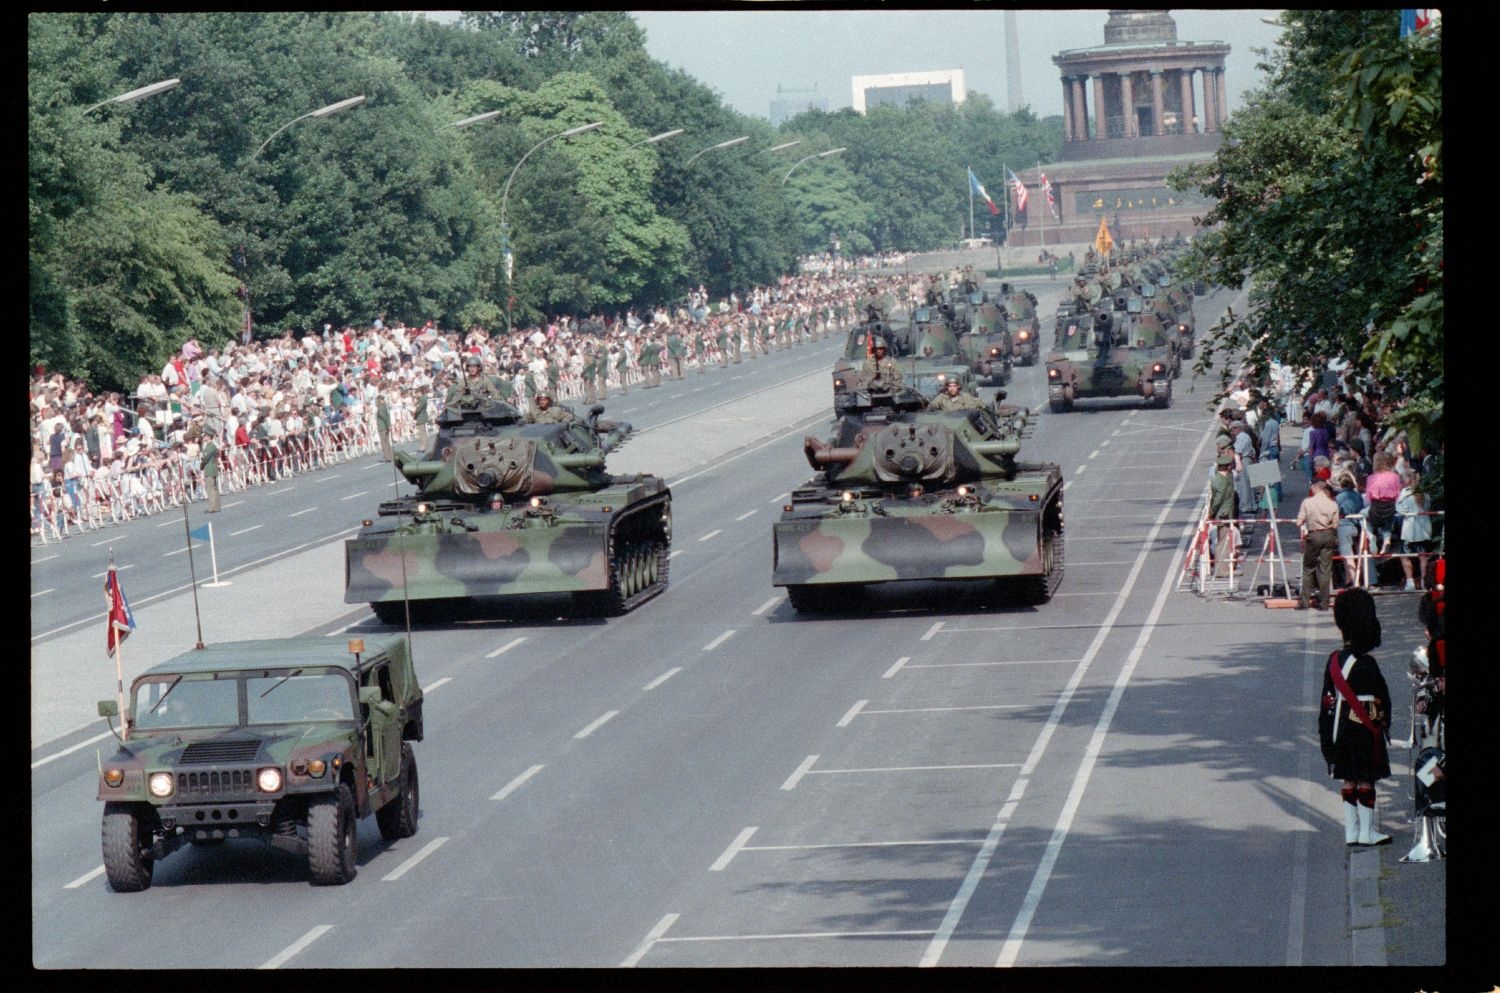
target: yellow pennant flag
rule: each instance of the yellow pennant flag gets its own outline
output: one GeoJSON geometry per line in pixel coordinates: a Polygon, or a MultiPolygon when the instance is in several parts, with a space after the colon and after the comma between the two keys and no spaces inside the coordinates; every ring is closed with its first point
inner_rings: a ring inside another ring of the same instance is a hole
{"type": "Polygon", "coordinates": [[[1106,220],[1101,216],[1101,223],[1094,243],[1096,251],[1100,254],[1106,256],[1111,253],[1114,242],[1108,230],[1106,220]]]}

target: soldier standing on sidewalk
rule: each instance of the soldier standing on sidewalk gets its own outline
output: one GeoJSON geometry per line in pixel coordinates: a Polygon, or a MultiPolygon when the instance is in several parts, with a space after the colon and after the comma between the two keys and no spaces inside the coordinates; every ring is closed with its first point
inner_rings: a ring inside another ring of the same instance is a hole
{"type": "Polygon", "coordinates": [[[1321,751],[1333,778],[1341,780],[1346,846],[1373,846],[1389,843],[1390,837],[1375,830],[1375,783],[1392,775],[1385,743],[1391,716],[1391,695],[1376,660],[1368,653],[1381,643],[1381,629],[1372,596],[1361,588],[1343,591],[1334,605],[1334,618],[1343,638],[1343,648],[1330,654],[1325,667],[1318,725],[1321,751]]]}

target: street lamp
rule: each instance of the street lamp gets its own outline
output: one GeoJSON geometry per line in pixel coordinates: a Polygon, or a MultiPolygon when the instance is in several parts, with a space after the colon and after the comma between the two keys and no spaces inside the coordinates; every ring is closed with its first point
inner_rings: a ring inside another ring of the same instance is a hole
{"type": "Polygon", "coordinates": [[[657,134],[628,146],[627,150],[647,144],[655,144],[684,133],[686,129],[678,128],[657,134]]]}
{"type": "Polygon", "coordinates": [[[784,186],[792,173],[797,168],[804,163],[813,159],[822,158],[840,154],[848,150],[846,147],[839,147],[806,156],[794,163],[784,176],[782,185],[784,186]]]}
{"type": "Polygon", "coordinates": [[[330,116],[363,103],[367,97],[363,95],[359,95],[320,108],[289,121],[274,132],[257,149],[251,157],[252,162],[275,137],[297,122],[310,118],[322,118],[330,116]]]}
{"type": "Polygon", "coordinates": [[[749,140],[750,136],[745,135],[710,146],[700,151],[687,160],[684,164],[684,168],[689,165],[699,157],[710,151],[731,147],[749,140]]]}
{"type": "Polygon", "coordinates": [[[603,126],[604,122],[601,121],[575,127],[547,137],[527,151],[516,164],[508,178],[503,190],[501,208],[501,221],[506,278],[506,311],[507,319],[506,330],[509,334],[512,329],[512,295],[513,255],[509,240],[508,217],[508,197],[511,186],[521,166],[529,156],[545,145],[557,139],[571,137],[595,130],[603,126]]]}
{"type": "Polygon", "coordinates": [[[83,113],[87,114],[107,104],[126,104],[135,102],[176,88],[182,81],[178,78],[173,78],[144,86],[96,104],[86,109],[83,113]]]}
{"type": "Polygon", "coordinates": [[[479,114],[457,121],[451,122],[442,126],[439,130],[450,128],[462,129],[472,125],[493,119],[501,115],[502,110],[496,110],[479,114]]]}
{"type": "Polygon", "coordinates": [[[802,143],[802,139],[799,139],[777,145],[765,150],[764,154],[770,154],[793,147],[802,143]]]}

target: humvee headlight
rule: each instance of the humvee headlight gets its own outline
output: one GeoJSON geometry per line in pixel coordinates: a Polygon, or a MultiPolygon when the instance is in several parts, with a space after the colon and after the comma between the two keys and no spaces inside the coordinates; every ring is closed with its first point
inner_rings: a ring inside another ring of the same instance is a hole
{"type": "Polygon", "coordinates": [[[104,783],[113,788],[121,786],[124,780],[124,773],[122,769],[116,768],[106,769],[103,776],[104,783]]]}
{"type": "Polygon", "coordinates": [[[1048,379],[1056,379],[1060,377],[1060,370],[1053,368],[1048,368],[1048,379]]]}
{"type": "Polygon", "coordinates": [[[845,504],[849,504],[853,502],[855,498],[855,492],[846,490],[841,493],[841,502],[845,504]]]}
{"type": "Polygon", "coordinates": [[[169,772],[155,772],[149,778],[148,785],[151,795],[160,798],[170,797],[174,790],[174,775],[169,772]]]}
{"type": "Polygon", "coordinates": [[[262,792],[271,793],[279,791],[283,784],[283,777],[279,768],[273,767],[266,767],[259,770],[257,774],[257,786],[262,792]]]}
{"type": "Polygon", "coordinates": [[[321,778],[325,773],[327,769],[327,764],[325,760],[321,759],[314,759],[307,762],[307,775],[316,778],[321,778]]]}
{"type": "Polygon", "coordinates": [[[415,513],[419,515],[425,515],[431,512],[431,505],[425,502],[421,502],[416,505],[415,513]]]}

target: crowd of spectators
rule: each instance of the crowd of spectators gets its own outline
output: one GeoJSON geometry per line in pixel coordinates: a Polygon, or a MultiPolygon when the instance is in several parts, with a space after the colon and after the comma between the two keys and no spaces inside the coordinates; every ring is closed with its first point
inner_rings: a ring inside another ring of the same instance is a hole
{"type": "Polygon", "coordinates": [[[1308,507],[1298,513],[1305,550],[1315,544],[1320,552],[1304,571],[1303,596],[1306,600],[1316,587],[1397,586],[1404,592],[1424,591],[1430,584],[1429,565],[1443,545],[1443,444],[1428,440],[1414,453],[1406,432],[1391,421],[1401,399],[1383,394],[1372,377],[1357,375],[1348,362],[1320,358],[1316,369],[1301,372],[1277,365],[1265,381],[1256,383],[1246,376],[1235,383],[1221,412],[1214,469],[1227,455],[1234,500],[1220,500],[1210,517],[1219,521],[1232,505],[1241,544],[1254,537],[1256,518],[1286,519],[1280,508],[1283,490],[1299,505],[1307,495],[1328,500],[1337,510],[1315,503],[1309,512],[1319,526],[1330,515],[1334,534],[1309,541],[1308,507]],[[1269,503],[1249,485],[1248,466],[1265,460],[1282,464],[1284,486],[1269,487],[1269,503]],[[1289,466],[1282,462],[1283,451],[1292,456],[1289,466]],[[1332,576],[1334,559],[1342,566],[1332,576]],[[1283,438],[1298,439],[1284,446],[1283,438]],[[1322,583],[1325,568],[1330,582],[1322,583]]]}
{"type": "Polygon", "coordinates": [[[219,450],[221,485],[227,492],[380,450],[377,415],[397,443],[424,439],[452,386],[461,381],[463,359],[475,354],[512,403],[525,413],[542,392],[559,401],[593,402],[636,385],[754,358],[841,331],[859,319],[858,300],[865,295],[902,294],[909,277],[874,275],[856,262],[788,277],[716,300],[701,286],[674,307],[573,320],[566,316],[505,335],[476,326],[460,331],[375,318],[368,326],[331,326],[208,349],[191,340],[160,369],[144,373],[133,393],[95,392],[85,383],[38,368],[31,381],[31,533],[41,542],[167,509],[205,496],[199,449],[211,437],[219,450]]]}

